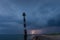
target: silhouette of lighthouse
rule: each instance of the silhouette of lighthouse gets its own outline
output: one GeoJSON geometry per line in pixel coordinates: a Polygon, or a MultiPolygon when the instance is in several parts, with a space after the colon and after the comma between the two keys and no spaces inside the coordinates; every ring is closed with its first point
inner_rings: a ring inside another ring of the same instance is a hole
{"type": "Polygon", "coordinates": [[[26,25],[26,21],[25,16],[26,16],[25,12],[23,12],[23,16],[24,26],[24,40],[27,40],[27,32],[26,25]]]}

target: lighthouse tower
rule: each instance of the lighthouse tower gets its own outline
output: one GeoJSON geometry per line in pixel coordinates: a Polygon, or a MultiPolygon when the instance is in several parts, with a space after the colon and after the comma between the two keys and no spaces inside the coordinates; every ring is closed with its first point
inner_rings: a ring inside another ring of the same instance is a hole
{"type": "Polygon", "coordinates": [[[24,11],[23,13],[23,17],[24,27],[24,40],[27,40],[27,34],[26,23],[26,17],[25,19],[26,15],[24,11]]]}

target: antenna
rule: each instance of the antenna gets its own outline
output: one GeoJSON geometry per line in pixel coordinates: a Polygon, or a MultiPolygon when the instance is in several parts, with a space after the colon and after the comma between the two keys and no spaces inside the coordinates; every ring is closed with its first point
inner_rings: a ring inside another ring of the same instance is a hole
{"type": "Polygon", "coordinates": [[[27,32],[26,25],[26,21],[25,16],[26,16],[25,12],[23,12],[23,16],[24,26],[24,40],[27,40],[27,32]]]}

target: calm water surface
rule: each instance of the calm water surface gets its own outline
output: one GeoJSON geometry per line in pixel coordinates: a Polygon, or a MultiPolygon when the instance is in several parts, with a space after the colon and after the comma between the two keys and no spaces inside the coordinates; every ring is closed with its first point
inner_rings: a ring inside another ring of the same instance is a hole
{"type": "MultiPolygon", "coordinates": [[[[24,40],[24,35],[23,34],[15,35],[7,35],[4,34],[0,35],[0,40],[24,40]]],[[[32,35],[28,35],[28,40],[32,40],[30,39],[34,36],[32,35]]],[[[45,39],[43,40],[47,40],[49,39],[45,39]]]]}

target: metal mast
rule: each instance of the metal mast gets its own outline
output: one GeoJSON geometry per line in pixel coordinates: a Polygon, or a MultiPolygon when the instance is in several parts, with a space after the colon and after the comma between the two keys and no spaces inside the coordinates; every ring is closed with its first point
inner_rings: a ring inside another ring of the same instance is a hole
{"type": "Polygon", "coordinates": [[[25,12],[23,12],[23,16],[24,26],[24,40],[27,40],[27,32],[26,25],[26,21],[25,16],[26,16],[25,12]]]}

